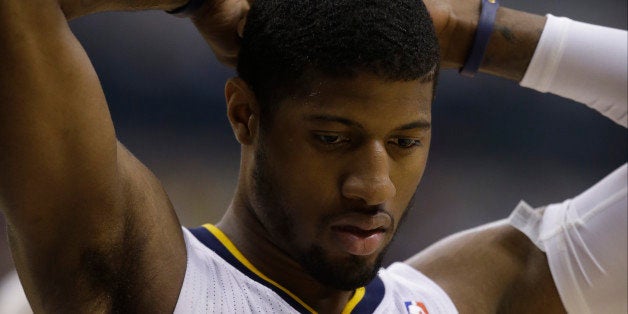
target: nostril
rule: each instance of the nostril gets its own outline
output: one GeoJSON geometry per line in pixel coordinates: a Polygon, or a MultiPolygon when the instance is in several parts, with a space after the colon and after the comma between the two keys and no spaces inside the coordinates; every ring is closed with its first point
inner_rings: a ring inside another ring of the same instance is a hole
{"type": "Polygon", "coordinates": [[[388,178],[370,178],[350,177],[345,180],[342,187],[342,193],[344,197],[351,199],[356,199],[363,200],[368,205],[375,205],[383,203],[395,196],[396,190],[392,181],[388,178]]]}

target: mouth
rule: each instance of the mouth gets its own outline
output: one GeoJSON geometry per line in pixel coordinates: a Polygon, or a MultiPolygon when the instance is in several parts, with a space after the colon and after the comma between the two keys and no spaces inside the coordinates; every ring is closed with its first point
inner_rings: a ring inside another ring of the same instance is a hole
{"type": "Polygon", "coordinates": [[[385,236],[387,231],[392,226],[392,220],[390,216],[386,214],[378,214],[374,215],[351,214],[338,219],[331,227],[332,234],[336,244],[341,250],[352,255],[361,256],[371,255],[384,246],[386,238],[385,236]]]}
{"type": "Polygon", "coordinates": [[[379,233],[383,233],[386,231],[385,229],[380,227],[380,228],[371,229],[367,230],[356,227],[354,226],[347,225],[343,226],[336,226],[332,227],[332,231],[337,232],[345,233],[349,233],[361,238],[366,238],[375,234],[379,233]]]}

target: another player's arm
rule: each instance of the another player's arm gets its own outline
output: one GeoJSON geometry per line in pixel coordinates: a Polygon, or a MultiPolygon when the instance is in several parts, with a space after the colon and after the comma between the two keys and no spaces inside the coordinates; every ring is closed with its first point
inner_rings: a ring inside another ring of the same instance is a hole
{"type": "MultiPolygon", "coordinates": [[[[187,0],[121,0],[117,1],[53,0],[3,0],[0,5],[0,165],[0,202],[7,219],[13,257],[30,302],[36,312],[85,312],[120,311],[168,312],[174,308],[185,270],[185,247],[178,222],[166,195],[153,175],[117,141],[105,98],[96,74],[85,52],[68,27],[67,19],[91,13],[110,10],[171,9],[184,4],[187,0]]],[[[217,39],[228,43],[224,51],[233,53],[236,32],[234,26],[232,32],[217,39]]],[[[202,14],[209,17],[217,8],[208,0],[202,14]]],[[[237,22],[227,21],[228,15],[223,13],[217,21],[223,25],[232,25],[237,22]]],[[[234,1],[220,1],[222,7],[232,5],[234,1]]],[[[231,8],[239,20],[241,8],[231,8]]]]}

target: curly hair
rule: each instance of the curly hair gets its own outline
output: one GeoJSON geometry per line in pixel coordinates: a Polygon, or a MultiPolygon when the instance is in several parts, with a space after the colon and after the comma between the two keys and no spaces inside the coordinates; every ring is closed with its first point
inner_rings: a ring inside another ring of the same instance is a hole
{"type": "Polygon", "coordinates": [[[427,82],[436,80],[439,64],[439,47],[430,16],[421,0],[256,0],[252,5],[243,34],[237,67],[238,75],[250,86],[264,110],[275,105],[287,96],[306,88],[309,82],[318,77],[350,78],[359,73],[369,73],[388,81],[403,81],[420,80],[427,82]]]}

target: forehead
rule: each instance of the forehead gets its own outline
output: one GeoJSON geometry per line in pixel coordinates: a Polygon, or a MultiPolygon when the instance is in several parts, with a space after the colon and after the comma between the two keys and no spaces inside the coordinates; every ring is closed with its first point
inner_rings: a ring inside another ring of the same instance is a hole
{"type": "Polygon", "coordinates": [[[311,80],[307,87],[295,96],[283,100],[280,109],[287,114],[326,113],[347,116],[357,119],[393,120],[397,121],[405,119],[431,121],[431,104],[433,97],[433,82],[424,82],[420,80],[406,81],[392,81],[384,80],[373,75],[361,74],[351,78],[321,78],[311,80]]]}

